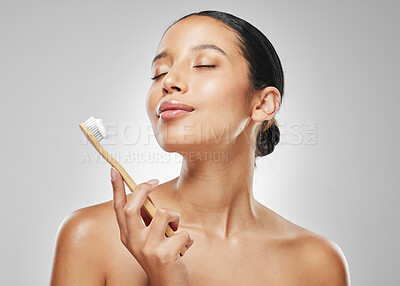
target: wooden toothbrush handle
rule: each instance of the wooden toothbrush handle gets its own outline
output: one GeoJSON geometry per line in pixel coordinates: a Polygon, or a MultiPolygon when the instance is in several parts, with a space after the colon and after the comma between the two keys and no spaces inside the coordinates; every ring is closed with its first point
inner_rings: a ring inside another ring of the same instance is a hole
{"type": "MultiPolygon", "coordinates": [[[[123,178],[123,179],[126,184],[132,193],[137,186],[137,185],[126,171],[118,161],[109,154],[97,140],[84,123],[79,124],[79,125],[83,133],[84,133],[88,140],[103,158],[112,166],[116,168],[123,178]]],[[[147,214],[152,218],[153,218],[156,212],[156,208],[148,198],[146,198],[143,206],[147,214]]],[[[165,233],[168,238],[176,234],[168,224],[165,233]]],[[[183,256],[187,250],[185,246],[180,250],[180,255],[183,256]]]]}

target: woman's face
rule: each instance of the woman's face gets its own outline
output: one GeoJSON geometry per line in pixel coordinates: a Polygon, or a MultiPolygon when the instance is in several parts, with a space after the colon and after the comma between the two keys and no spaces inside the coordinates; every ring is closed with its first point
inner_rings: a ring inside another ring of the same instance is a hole
{"type": "Polygon", "coordinates": [[[251,109],[246,99],[249,88],[248,68],[247,63],[241,54],[238,46],[235,41],[235,34],[218,21],[212,18],[203,16],[192,16],[178,22],[168,29],[162,38],[156,53],[157,57],[152,67],[152,77],[157,77],[153,81],[146,98],[146,107],[157,141],[165,151],[170,152],[209,151],[215,149],[221,150],[223,144],[232,144],[247,125],[251,115],[251,109]],[[172,100],[179,101],[194,108],[193,111],[184,113],[172,118],[157,115],[157,110],[160,104],[172,100]],[[214,67],[202,67],[202,65],[214,67]]]}

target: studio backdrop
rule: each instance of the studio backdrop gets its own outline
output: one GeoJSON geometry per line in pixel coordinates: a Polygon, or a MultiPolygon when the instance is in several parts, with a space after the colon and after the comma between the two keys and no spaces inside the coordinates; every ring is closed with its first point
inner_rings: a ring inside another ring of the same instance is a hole
{"type": "Polygon", "coordinates": [[[45,285],[49,283],[57,231],[63,220],[74,210],[112,200],[109,165],[96,153],[77,125],[92,116],[102,119],[110,136],[102,144],[119,161],[139,184],[155,177],[162,183],[179,175],[181,157],[175,153],[165,153],[156,142],[145,107],[145,98],[151,84],[151,62],[163,33],[171,23],[187,13],[209,9],[225,11],[245,19],[261,30],[271,41],[279,54],[285,74],[286,88],[282,106],[276,116],[281,133],[281,140],[273,153],[257,161],[254,180],[254,197],[266,206],[296,224],[332,240],[340,246],[348,261],[352,285],[400,285],[399,263],[399,152],[399,73],[400,27],[398,2],[392,1],[219,1],[2,1],[0,5],[0,83],[1,151],[1,186],[2,192],[0,252],[0,285],[45,285]]]}

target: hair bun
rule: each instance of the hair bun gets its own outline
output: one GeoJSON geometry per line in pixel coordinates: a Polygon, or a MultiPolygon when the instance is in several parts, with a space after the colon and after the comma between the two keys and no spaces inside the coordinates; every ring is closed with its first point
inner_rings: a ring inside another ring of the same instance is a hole
{"type": "Polygon", "coordinates": [[[275,118],[270,119],[272,120],[268,120],[264,121],[258,134],[257,139],[257,146],[255,154],[255,157],[260,157],[265,156],[273,152],[276,145],[279,143],[280,139],[280,131],[278,125],[278,124],[275,118]]]}

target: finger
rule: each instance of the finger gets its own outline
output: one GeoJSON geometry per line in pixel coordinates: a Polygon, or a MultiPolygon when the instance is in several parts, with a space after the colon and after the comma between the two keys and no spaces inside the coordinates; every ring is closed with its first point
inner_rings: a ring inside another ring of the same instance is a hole
{"type": "MultiPolygon", "coordinates": [[[[144,222],[147,227],[150,223],[152,219],[152,217],[148,214],[143,206],[142,205],[140,212],[144,222]]],[[[154,207],[155,205],[149,195],[148,197],[147,197],[149,200],[153,205],[154,207]]]]}
{"type": "Polygon", "coordinates": [[[127,202],[126,196],[125,189],[122,177],[118,171],[113,167],[112,167],[110,171],[112,187],[113,187],[113,205],[116,216],[117,221],[120,231],[120,236],[123,243],[125,244],[127,231],[124,212],[123,209],[127,202]]]}
{"type": "Polygon", "coordinates": [[[178,255],[181,250],[185,247],[188,249],[193,245],[194,240],[189,234],[187,231],[181,231],[172,236],[167,239],[167,243],[169,248],[173,249],[172,251],[178,255]]]}
{"type": "MultiPolygon", "coordinates": [[[[148,214],[144,208],[143,206],[140,210],[140,213],[146,226],[149,226],[151,221],[153,218],[148,214]]],[[[178,230],[179,220],[178,222],[174,221],[175,222],[170,222],[169,225],[173,231],[177,231],[178,230]]],[[[153,200],[149,197],[151,196],[147,196],[147,197],[152,204],[153,204],[155,208],[156,206],[153,202],[153,200]]]]}
{"type": "Polygon", "coordinates": [[[151,222],[152,218],[146,211],[144,207],[141,207],[140,212],[142,218],[144,223],[145,223],[146,226],[149,226],[150,222],[151,222]]]}
{"type": "Polygon", "coordinates": [[[127,199],[127,202],[124,208],[124,213],[128,232],[132,232],[146,228],[146,226],[142,219],[141,212],[142,214],[141,208],[142,209],[144,202],[149,194],[156,188],[156,186],[146,182],[141,184],[137,186],[127,199]]]}
{"type": "Polygon", "coordinates": [[[152,236],[161,238],[165,236],[167,225],[170,225],[173,230],[177,230],[179,223],[180,218],[180,214],[177,212],[173,210],[169,210],[164,208],[159,208],[156,212],[154,217],[149,226],[149,236],[152,236]]]}

